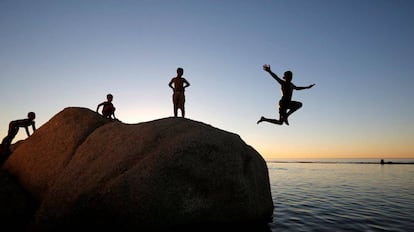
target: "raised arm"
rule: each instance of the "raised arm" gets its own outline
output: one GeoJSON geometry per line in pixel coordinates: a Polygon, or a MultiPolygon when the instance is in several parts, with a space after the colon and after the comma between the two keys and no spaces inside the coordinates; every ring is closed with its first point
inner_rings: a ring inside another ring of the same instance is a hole
{"type": "Polygon", "coordinates": [[[283,82],[283,80],[276,75],[276,74],[272,72],[269,64],[265,64],[264,66],[263,64],[263,69],[267,72],[280,84],[284,83],[283,82]]]}
{"type": "Polygon", "coordinates": [[[299,87],[294,85],[294,89],[297,90],[309,89],[313,87],[315,84],[311,84],[311,85],[304,87],[299,87]]]}

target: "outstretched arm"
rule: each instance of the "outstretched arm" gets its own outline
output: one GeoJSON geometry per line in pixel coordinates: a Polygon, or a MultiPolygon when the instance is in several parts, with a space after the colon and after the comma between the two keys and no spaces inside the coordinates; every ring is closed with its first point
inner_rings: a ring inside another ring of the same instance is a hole
{"type": "Polygon", "coordinates": [[[263,69],[267,72],[280,84],[284,83],[283,82],[283,80],[276,75],[276,74],[272,72],[269,64],[265,64],[264,66],[263,64],[263,69]]]}
{"type": "Polygon", "coordinates": [[[315,84],[311,84],[311,85],[304,87],[300,87],[294,86],[294,89],[297,90],[309,89],[313,87],[315,84]]]}

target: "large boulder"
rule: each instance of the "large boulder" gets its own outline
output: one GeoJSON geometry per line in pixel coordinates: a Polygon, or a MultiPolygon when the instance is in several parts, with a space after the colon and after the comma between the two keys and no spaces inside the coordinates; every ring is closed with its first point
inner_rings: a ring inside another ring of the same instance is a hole
{"type": "Polygon", "coordinates": [[[26,231],[29,227],[29,223],[37,207],[36,203],[28,193],[22,188],[17,179],[5,170],[0,170],[0,225],[4,228],[11,228],[16,231],[26,231]]]}
{"type": "Polygon", "coordinates": [[[217,224],[266,222],[272,216],[273,208],[267,166],[260,154],[244,142],[238,135],[218,129],[203,123],[183,118],[165,118],[137,124],[125,124],[118,121],[109,121],[89,109],[71,107],[65,109],[55,116],[14,151],[3,167],[19,178],[24,187],[38,199],[40,206],[34,217],[34,228],[41,230],[55,230],[85,228],[113,228],[123,230],[134,229],[161,229],[192,225],[208,225],[217,224]]]}
{"type": "Polygon", "coordinates": [[[2,166],[4,162],[8,159],[11,153],[13,153],[13,151],[17,149],[17,147],[23,143],[24,141],[25,140],[20,140],[12,144],[11,144],[9,148],[7,148],[3,147],[0,143],[0,167],[2,166]]]}
{"type": "Polygon", "coordinates": [[[92,111],[85,108],[69,107],[60,112],[39,128],[29,137],[14,150],[12,154],[4,164],[5,168],[19,179],[24,188],[28,190],[37,199],[41,201],[52,183],[70,162],[80,144],[96,129],[109,121],[92,111]]]}

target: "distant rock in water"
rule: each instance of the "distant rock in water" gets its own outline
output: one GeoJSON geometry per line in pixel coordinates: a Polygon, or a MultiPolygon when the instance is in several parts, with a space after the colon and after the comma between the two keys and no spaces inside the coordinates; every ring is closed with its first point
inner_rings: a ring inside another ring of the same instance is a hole
{"type": "Polygon", "coordinates": [[[265,162],[258,152],[244,142],[238,135],[218,129],[206,124],[183,118],[165,118],[137,124],[124,124],[118,121],[107,120],[95,112],[85,108],[69,107],[60,112],[40,128],[14,151],[3,167],[17,178],[26,190],[30,192],[38,201],[40,206],[34,216],[32,227],[41,230],[54,230],[86,228],[113,228],[121,230],[160,229],[194,225],[203,225],[264,222],[272,217],[273,207],[267,167],[265,162]]]}

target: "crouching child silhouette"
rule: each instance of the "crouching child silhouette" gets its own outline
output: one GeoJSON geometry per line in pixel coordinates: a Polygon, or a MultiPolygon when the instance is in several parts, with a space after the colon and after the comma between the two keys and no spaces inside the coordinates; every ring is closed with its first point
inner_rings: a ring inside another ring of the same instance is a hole
{"type": "Polygon", "coordinates": [[[107,94],[107,101],[101,102],[103,103],[98,104],[96,111],[97,112],[98,112],[100,107],[103,106],[102,110],[102,114],[105,118],[112,119],[116,119],[115,114],[115,108],[112,102],[113,100],[113,95],[111,94],[107,94]]]}
{"type": "Polygon", "coordinates": [[[34,120],[36,116],[34,112],[29,112],[26,119],[22,119],[11,121],[9,124],[8,132],[7,136],[3,138],[1,146],[3,153],[10,153],[10,146],[13,140],[17,134],[19,130],[19,128],[25,128],[26,133],[28,137],[30,136],[29,127],[32,127],[33,133],[36,129],[34,120]]]}

